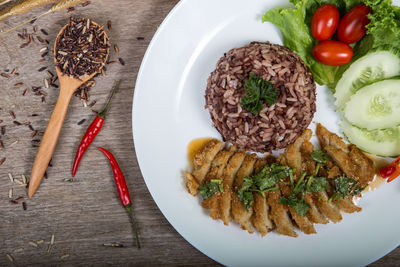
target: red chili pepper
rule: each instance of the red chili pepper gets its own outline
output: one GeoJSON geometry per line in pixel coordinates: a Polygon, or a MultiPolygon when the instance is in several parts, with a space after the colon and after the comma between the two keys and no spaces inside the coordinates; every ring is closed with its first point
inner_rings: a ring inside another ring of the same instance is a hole
{"type": "Polygon", "coordinates": [[[379,170],[379,174],[380,174],[382,178],[388,178],[387,182],[390,182],[397,178],[400,174],[400,165],[399,167],[400,159],[400,155],[399,157],[395,159],[392,163],[384,167],[379,170]]]}
{"type": "Polygon", "coordinates": [[[396,170],[395,171],[388,179],[387,182],[390,182],[397,178],[400,174],[400,167],[397,165],[395,165],[396,170]]]}
{"type": "Polygon", "coordinates": [[[120,81],[117,81],[115,84],[111,94],[105,107],[101,113],[99,113],[88,128],[84,136],[81,141],[77,151],[76,154],[73,165],[72,172],[72,177],[74,177],[77,171],[80,162],[84,154],[90,145],[101,130],[107,113],[110,107],[110,104],[113,97],[115,93],[119,87],[120,81]]]}
{"type": "Polygon", "coordinates": [[[388,178],[395,172],[396,168],[395,166],[390,164],[391,165],[388,165],[380,169],[379,172],[380,176],[385,179],[388,178]]]}
{"type": "Polygon", "coordinates": [[[125,178],[114,156],[107,150],[101,147],[97,148],[104,153],[108,159],[111,165],[113,172],[114,178],[119,196],[121,202],[125,209],[128,213],[130,217],[132,224],[133,229],[135,233],[136,238],[137,246],[140,249],[141,246],[137,228],[136,229],[136,224],[134,220],[132,209],[132,202],[129,193],[125,178]]]}

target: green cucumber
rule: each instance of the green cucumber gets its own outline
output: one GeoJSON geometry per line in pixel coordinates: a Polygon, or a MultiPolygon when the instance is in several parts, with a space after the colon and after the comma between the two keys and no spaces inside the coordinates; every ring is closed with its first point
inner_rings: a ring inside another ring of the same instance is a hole
{"type": "Polygon", "coordinates": [[[336,105],[338,109],[343,109],[346,103],[354,93],[356,93],[360,88],[377,81],[400,75],[400,52],[394,51],[376,51],[368,54],[360,58],[350,65],[350,66],[343,74],[341,78],[338,82],[335,89],[336,105]]]}
{"type": "Polygon", "coordinates": [[[374,83],[364,87],[355,93],[345,105],[343,112],[345,118],[352,124],[358,127],[370,130],[386,128],[390,128],[394,126],[400,125],[400,79],[391,79],[374,83]]]}
{"type": "Polygon", "coordinates": [[[368,130],[359,128],[345,121],[341,125],[344,134],[347,138],[349,142],[355,145],[362,150],[369,153],[380,156],[392,157],[400,155],[400,127],[396,127],[385,129],[374,130],[368,131],[368,130]]]}

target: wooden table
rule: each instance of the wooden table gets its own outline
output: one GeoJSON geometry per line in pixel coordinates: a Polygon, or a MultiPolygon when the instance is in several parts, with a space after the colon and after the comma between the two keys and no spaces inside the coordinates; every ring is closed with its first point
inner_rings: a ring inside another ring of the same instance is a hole
{"type": "MultiPolygon", "coordinates": [[[[39,62],[44,45],[37,40],[23,48],[19,47],[24,41],[17,36],[22,30],[3,36],[0,45],[0,73],[7,73],[11,78],[0,76],[0,108],[0,126],[5,126],[6,132],[1,137],[4,147],[0,152],[0,158],[7,158],[0,168],[0,266],[12,265],[6,254],[12,255],[15,265],[126,265],[213,265],[218,264],[190,245],[172,228],[157,207],[149,193],[142,178],[135,155],[131,129],[131,112],[135,81],[143,55],[156,29],[178,0],[93,0],[87,7],[77,6],[75,11],[68,13],[64,11],[48,15],[25,27],[31,34],[35,25],[38,30],[34,35],[50,41],[50,56],[55,36],[61,27],[67,22],[70,15],[88,17],[105,26],[108,20],[112,20],[112,29],[107,31],[113,44],[119,44],[119,53],[111,52],[111,60],[118,61],[119,56],[126,62],[125,67],[118,63],[107,67],[107,75],[96,79],[97,85],[91,90],[91,100],[98,101],[92,108],[101,111],[114,80],[123,79],[122,85],[114,100],[104,128],[82,161],[75,180],[71,182],[64,180],[69,178],[74,154],[82,134],[95,116],[90,107],[85,107],[78,97],[73,97],[53,159],[52,167],[47,168],[48,178],[44,180],[34,198],[27,200],[25,187],[10,181],[8,173],[22,182],[21,175],[29,176],[38,145],[34,140],[40,140],[40,136],[31,137],[32,132],[27,125],[17,125],[12,121],[30,122],[33,128],[39,132],[44,131],[58,95],[58,88],[44,88],[43,81],[49,74],[37,70],[45,66],[54,73],[54,64],[48,55],[43,62],[39,62]],[[129,220],[117,198],[111,170],[103,155],[94,148],[101,145],[111,150],[117,157],[126,176],[135,204],[135,212],[144,248],[139,251],[133,246],[133,236],[129,220]],[[42,86],[46,102],[32,92],[32,86],[42,86]],[[16,204],[10,204],[8,194],[12,186],[13,198],[24,197],[16,204]],[[122,243],[124,248],[104,247],[103,243],[122,243]],[[47,248],[53,234],[55,242],[49,253],[47,248]],[[17,67],[19,76],[10,73],[17,67]],[[44,35],[39,29],[45,29],[49,35],[44,35]],[[26,203],[27,210],[23,210],[22,202],[26,203]],[[15,113],[15,120],[10,115],[10,111],[15,113]],[[28,88],[29,92],[24,97],[23,92],[28,88]]],[[[0,28],[9,27],[44,11],[49,7],[44,7],[23,15],[16,16],[0,24],[0,28]]],[[[400,265],[400,247],[372,265],[400,265]]]]}

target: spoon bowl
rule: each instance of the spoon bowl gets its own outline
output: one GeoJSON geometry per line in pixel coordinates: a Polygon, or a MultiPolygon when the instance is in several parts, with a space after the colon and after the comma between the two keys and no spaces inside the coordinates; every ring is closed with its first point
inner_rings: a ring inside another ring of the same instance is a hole
{"type": "MultiPolygon", "coordinates": [[[[85,75],[84,77],[80,77],[80,79],[64,74],[58,65],[57,58],[57,46],[62,35],[69,25],[69,23],[62,28],[58,34],[54,44],[54,60],[59,81],[60,87],[59,85],[60,90],[57,102],[49,121],[35,159],[31,173],[28,192],[28,198],[32,197],[38,188],[54,152],[63,123],[68,109],[68,106],[72,96],[77,89],[86,82],[93,78],[97,73],[96,71],[89,75],[85,75]]],[[[106,52],[106,56],[103,63],[105,63],[98,69],[100,70],[108,60],[109,52],[109,47],[106,52]]],[[[99,26],[95,22],[91,21],[92,25],[99,26]]],[[[109,37],[104,33],[107,39],[109,37]]]]}

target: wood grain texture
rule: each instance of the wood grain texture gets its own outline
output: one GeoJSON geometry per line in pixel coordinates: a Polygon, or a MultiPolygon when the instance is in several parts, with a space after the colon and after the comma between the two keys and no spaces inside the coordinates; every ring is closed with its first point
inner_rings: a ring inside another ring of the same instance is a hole
{"type": "MultiPolygon", "coordinates": [[[[32,146],[31,130],[25,125],[16,126],[8,113],[11,109],[19,122],[29,121],[36,131],[44,131],[58,96],[58,88],[43,89],[48,94],[44,103],[30,91],[27,96],[22,95],[25,89],[34,86],[42,86],[47,73],[36,71],[45,65],[55,74],[53,60],[47,56],[45,62],[39,63],[42,45],[37,40],[23,49],[18,48],[24,41],[18,38],[17,33],[12,33],[0,39],[0,73],[18,67],[19,76],[12,75],[9,79],[0,76],[0,112],[1,126],[6,126],[5,136],[0,136],[5,148],[0,150],[0,158],[7,157],[0,169],[0,266],[12,266],[5,254],[11,254],[16,266],[63,265],[69,266],[90,265],[212,265],[218,264],[191,246],[173,229],[158,209],[146,187],[137,164],[131,130],[131,116],[132,100],[137,73],[146,48],[159,25],[178,0],[92,0],[92,4],[86,7],[77,6],[75,13],[58,12],[41,18],[32,25],[27,25],[28,32],[32,32],[33,25],[46,30],[50,35],[37,34],[49,40],[52,47],[55,36],[71,15],[88,17],[105,26],[108,20],[112,20],[112,29],[107,31],[113,44],[118,43],[120,53],[111,52],[111,60],[125,59],[126,65],[115,64],[107,66],[107,76],[96,78],[97,85],[91,90],[91,100],[97,100],[94,110],[101,110],[115,80],[122,79],[121,87],[115,98],[103,129],[86,154],[82,161],[74,182],[65,182],[64,178],[70,178],[74,154],[81,136],[95,116],[89,107],[85,108],[77,97],[73,96],[53,158],[53,167],[47,168],[48,179],[44,179],[34,198],[27,200],[26,189],[10,182],[8,173],[21,180],[21,174],[29,175],[38,148],[32,146]],[[125,175],[135,203],[135,212],[144,248],[139,251],[133,245],[133,235],[128,217],[120,206],[109,166],[100,152],[94,148],[100,145],[111,150],[117,158],[125,175]],[[23,211],[21,202],[15,205],[9,203],[8,192],[11,185],[14,189],[14,197],[23,196],[28,209],[23,211]],[[102,247],[102,243],[119,242],[127,246],[123,248],[102,247]],[[52,234],[56,235],[55,242],[50,254],[46,250],[52,234]],[[44,240],[37,248],[28,243],[44,240]],[[24,86],[13,86],[19,82],[23,82],[24,86]],[[81,125],[76,124],[83,119],[87,120],[81,125]],[[60,258],[68,253],[68,258],[60,258]]],[[[400,264],[400,248],[371,265],[391,266],[400,264]]],[[[47,9],[43,7],[29,13],[14,17],[0,24],[0,28],[12,26],[47,9]]]]}

